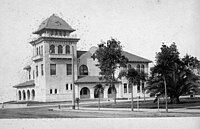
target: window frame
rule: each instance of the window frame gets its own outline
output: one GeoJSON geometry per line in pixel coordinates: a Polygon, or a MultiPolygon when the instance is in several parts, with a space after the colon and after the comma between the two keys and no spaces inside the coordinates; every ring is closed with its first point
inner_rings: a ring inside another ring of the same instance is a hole
{"type": "Polygon", "coordinates": [[[55,54],[55,45],[51,44],[49,48],[49,53],[51,54],[55,54]]]}
{"type": "Polygon", "coordinates": [[[57,49],[58,47],[58,54],[63,54],[63,46],[62,45],[58,45],[57,49]]]}
{"type": "Polygon", "coordinates": [[[68,75],[72,75],[72,64],[66,64],[66,74],[68,75]]]}
{"type": "Polygon", "coordinates": [[[56,75],[56,68],[56,64],[50,64],[50,75],[52,76],[56,75]],[[52,68],[53,66],[54,68],[52,68]],[[54,67],[54,66],[55,66],[55,67],[54,67]]]}
{"type": "Polygon", "coordinates": [[[85,65],[81,65],[79,68],[79,75],[88,75],[88,67],[85,65]]]}

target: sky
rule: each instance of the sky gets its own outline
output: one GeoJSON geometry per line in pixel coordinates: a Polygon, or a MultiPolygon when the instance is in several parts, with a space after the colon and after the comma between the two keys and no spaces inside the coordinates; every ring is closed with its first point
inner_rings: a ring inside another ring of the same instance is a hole
{"type": "Polygon", "coordinates": [[[1,58],[0,65],[0,102],[3,101],[14,100],[16,92],[12,86],[22,82],[26,80],[25,73],[22,69],[31,62],[32,52],[32,48],[29,42],[35,36],[31,33],[38,28],[42,21],[54,14],[55,14],[62,18],[73,27],[76,31],[75,33],[80,39],[77,45],[78,49],[84,50],[88,50],[91,46],[95,46],[103,41],[106,41],[112,37],[120,41],[124,50],[143,57],[153,61],[155,61],[156,52],[159,52],[162,43],[169,45],[175,42],[182,58],[187,53],[198,58],[200,61],[200,12],[200,0],[100,0],[41,0],[0,0],[0,54],[1,58]]]}

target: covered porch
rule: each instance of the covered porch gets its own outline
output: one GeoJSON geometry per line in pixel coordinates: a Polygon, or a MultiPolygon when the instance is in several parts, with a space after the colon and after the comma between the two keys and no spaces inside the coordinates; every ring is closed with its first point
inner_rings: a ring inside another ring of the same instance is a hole
{"type": "Polygon", "coordinates": [[[19,101],[34,101],[35,99],[36,94],[35,91],[35,85],[34,80],[29,80],[31,81],[27,81],[14,86],[13,87],[17,89],[16,92],[16,98],[17,96],[16,100],[19,101]]]}
{"type": "Polygon", "coordinates": [[[106,85],[105,81],[99,79],[99,76],[87,76],[83,77],[77,80],[75,84],[76,84],[77,90],[77,94],[78,98],[83,99],[94,99],[99,97],[100,95],[100,98],[114,98],[115,94],[115,90],[116,92],[116,97],[119,98],[123,95],[120,94],[122,93],[121,90],[121,84],[120,82],[116,82],[112,88],[107,85],[106,85]],[[98,83],[99,84],[103,87],[103,92],[99,94],[98,94],[97,90],[99,90],[95,87],[98,83]]]}

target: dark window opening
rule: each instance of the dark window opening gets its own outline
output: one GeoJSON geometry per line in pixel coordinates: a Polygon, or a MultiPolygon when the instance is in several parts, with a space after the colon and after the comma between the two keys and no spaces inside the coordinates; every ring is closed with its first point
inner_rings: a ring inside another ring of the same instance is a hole
{"type": "Polygon", "coordinates": [[[79,69],[79,71],[80,75],[88,75],[88,69],[86,65],[81,65],[79,69]]]}
{"type": "Polygon", "coordinates": [[[56,64],[50,64],[50,75],[56,75],[56,64]]]}

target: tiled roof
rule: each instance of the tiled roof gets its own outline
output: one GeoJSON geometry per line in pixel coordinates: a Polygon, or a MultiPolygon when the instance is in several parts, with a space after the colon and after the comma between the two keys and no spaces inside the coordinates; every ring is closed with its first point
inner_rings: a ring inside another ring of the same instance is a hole
{"type": "Polygon", "coordinates": [[[34,80],[29,80],[31,81],[27,81],[14,86],[12,86],[16,88],[20,87],[33,86],[35,86],[34,80]]]}
{"type": "Polygon", "coordinates": [[[40,33],[42,30],[46,29],[50,29],[63,30],[71,31],[71,32],[75,31],[72,27],[61,18],[57,16],[54,14],[52,15],[40,24],[39,29],[36,31],[32,33],[36,34],[40,33]]]}
{"type": "Polygon", "coordinates": [[[78,58],[82,55],[86,53],[88,51],[77,50],[77,58],[78,58]]]}
{"type": "MultiPolygon", "coordinates": [[[[100,80],[99,77],[101,76],[84,76],[86,77],[79,78],[76,82],[76,84],[90,83],[105,83],[105,81],[104,80],[100,80]]],[[[120,82],[115,82],[118,83],[120,82]]]]}
{"type": "Polygon", "coordinates": [[[121,53],[127,58],[129,58],[127,59],[131,62],[144,62],[148,63],[153,62],[149,60],[138,56],[124,51],[121,53]]]}
{"type": "Polygon", "coordinates": [[[22,69],[26,70],[31,69],[31,66],[29,65],[26,66],[22,69]]]}

